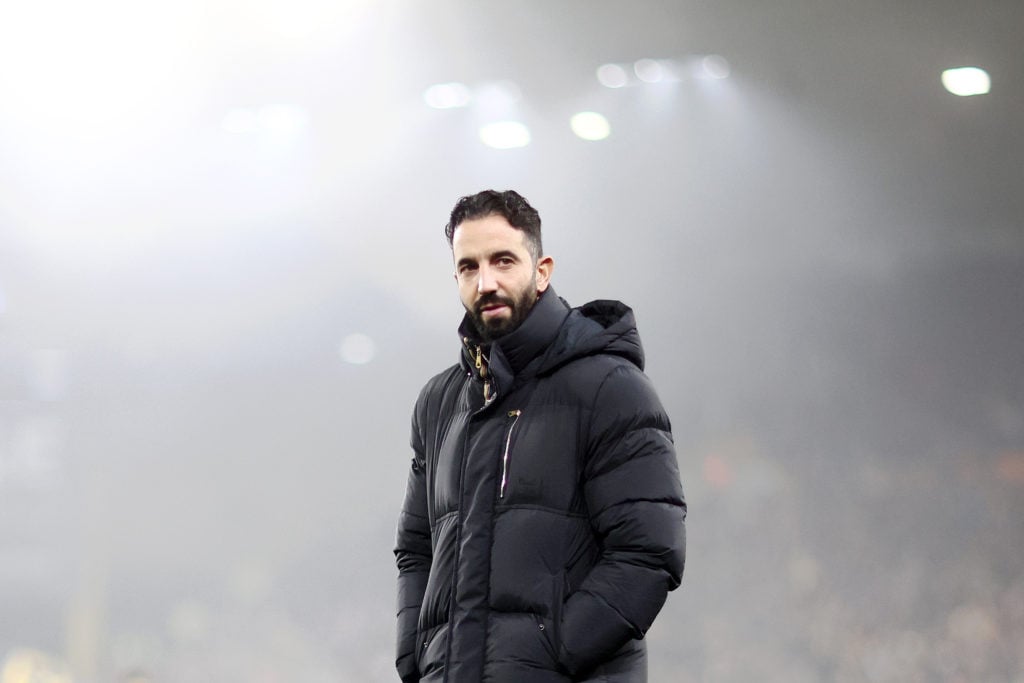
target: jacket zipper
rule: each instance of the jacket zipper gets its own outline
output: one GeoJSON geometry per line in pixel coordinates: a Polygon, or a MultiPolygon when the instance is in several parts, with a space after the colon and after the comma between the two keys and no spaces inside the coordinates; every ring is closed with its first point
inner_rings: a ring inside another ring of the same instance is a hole
{"type": "Polygon", "coordinates": [[[508,466],[511,440],[513,431],[522,413],[519,409],[508,411],[508,418],[514,418],[508,430],[502,460],[502,473],[499,494],[499,498],[503,498],[507,486],[508,466]]]}
{"type": "Polygon", "coordinates": [[[489,404],[496,396],[492,394],[491,388],[492,384],[487,364],[487,358],[483,354],[483,348],[480,344],[474,347],[468,337],[463,337],[463,342],[466,348],[473,357],[473,362],[478,375],[483,382],[483,394],[485,406],[489,404]]]}

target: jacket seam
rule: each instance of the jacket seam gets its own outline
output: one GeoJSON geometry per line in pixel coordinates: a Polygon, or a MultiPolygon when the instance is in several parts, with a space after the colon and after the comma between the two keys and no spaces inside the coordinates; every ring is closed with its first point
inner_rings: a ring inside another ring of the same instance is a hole
{"type": "Polygon", "coordinates": [[[602,596],[590,590],[581,589],[577,592],[583,593],[590,596],[606,606],[634,631],[639,631],[629,618],[627,618],[620,610],[610,603],[602,596]]]}
{"type": "Polygon", "coordinates": [[[623,365],[616,364],[607,371],[601,380],[588,407],[587,424],[587,428],[586,432],[587,438],[587,442],[583,444],[585,452],[590,453],[592,444],[590,442],[594,418],[597,412],[597,405],[602,392],[605,386],[611,378],[612,374],[623,370],[623,365]]]}
{"type": "Polygon", "coordinates": [[[533,510],[547,513],[563,517],[583,519],[589,518],[586,514],[573,512],[567,510],[534,504],[524,503],[518,503],[520,504],[504,505],[496,510],[502,512],[513,510],[533,510]]]}

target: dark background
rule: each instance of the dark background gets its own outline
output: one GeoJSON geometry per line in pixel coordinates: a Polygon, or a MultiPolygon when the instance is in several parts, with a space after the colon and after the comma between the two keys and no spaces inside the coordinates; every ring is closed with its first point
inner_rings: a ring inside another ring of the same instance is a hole
{"type": "Polygon", "coordinates": [[[652,681],[1012,681],[1024,676],[1024,192],[1023,5],[1015,0],[863,2],[380,2],[128,3],[107,0],[83,5],[61,2],[0,8],[0,668],[1,683],[26,683],[25,666],[63,681],[391,681],[393,677],[393,534],[408,467],[408,414],[421,384],[456,358],[459,305],[442,228],[457,197],[485,188],[517,188],[541,211],[558,293],[573,303],[616,297],[634,306],[648,355],[648,369],[672,418],[690,516],[687,574],[650,633],[652,681]],[[731,75],[604,89],[594,76],[597,66],[654,57],[691,65],[710,53],[727,59],[731,75]],[[529,126],[533,142],[523,149],[491,150],[476,136],[479,124],[512,116],[529,126]],[[941,71],[966,64],[989,70],[991,94],[960,99],[942,89],[941,71]],[[424,105],[424,89],[448,80],[466,83],[479,97],[465,109],[435,110],[424,105]],[[609,139],[590,143],[572,135],[568,117],[580,110],[601,111],[613,126],[609,139]],[[521,94],[498,109],[483,96],[496,82],[521,94]]]}

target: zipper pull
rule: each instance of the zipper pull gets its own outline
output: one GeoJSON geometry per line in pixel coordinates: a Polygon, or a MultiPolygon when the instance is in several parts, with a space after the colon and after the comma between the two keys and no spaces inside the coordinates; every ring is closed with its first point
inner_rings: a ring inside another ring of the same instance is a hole
{"type": "Polygon", "coordinates": [[[522,412],[518,409],[508,411],[507,418],[514,418],[508,430],[504,451],[502,458],[502,472],[499,493],[499,498],[503,498],[505,493],[508,477],[508,468],[511,440],[513,431],[522,412]]]}

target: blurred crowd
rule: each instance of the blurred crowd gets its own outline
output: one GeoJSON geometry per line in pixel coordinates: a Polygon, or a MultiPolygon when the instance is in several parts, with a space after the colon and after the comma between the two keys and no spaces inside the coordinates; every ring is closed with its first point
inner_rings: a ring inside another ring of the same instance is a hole
{"type": "Polygon", "coordinates": [[[1015,454],[891,459],[878,454],[852,453],[822,462],[770,458],[749,439],[717,444],[702,456],[705,476],[691,494],[691,552],[683,598],[651,634],[657,651],[674,650],[669,658],[655,660],[652,681],[738,683],[746,681],[912,683],[1016,683],[1024,680],[1024,527],[1024,485],[1015,475],[1015,454]]]}
{"type": "MultiPolygon", "coordinates": [[[[825,477],[809,463],[770,457],[752,439],[731,439],[685,455],[703,468],[690,484],[690,554],[684,587],[672,596],[650,634],[651,682],[745,683],[751,681],[882,683],[1020,683],[1024,678],[1024,552],[1019,541],[1024,509],[1024,488],[1015,475],[1013,453],[1000,460],[980,455],[897,461],[863,453],[819,465],[835,476],[825,477]]],[[[205,604],[197,599],[178,604],[159,629],[113,633],[98,671],[107,675],[96,679],[140,683],[196,683],[220,680],[263,682],[394,681],[391,659],[392,621],[388,577],[368,578],[363,586],[333,586],[319,604],[271,592],[262,603],[205,604]]],[[[76,682],[58,655],[14,649],[6,653],[0,683],[76,682]]],[[[295,576],[288,581],[296,592],[311,577],[295,576]]]]}

